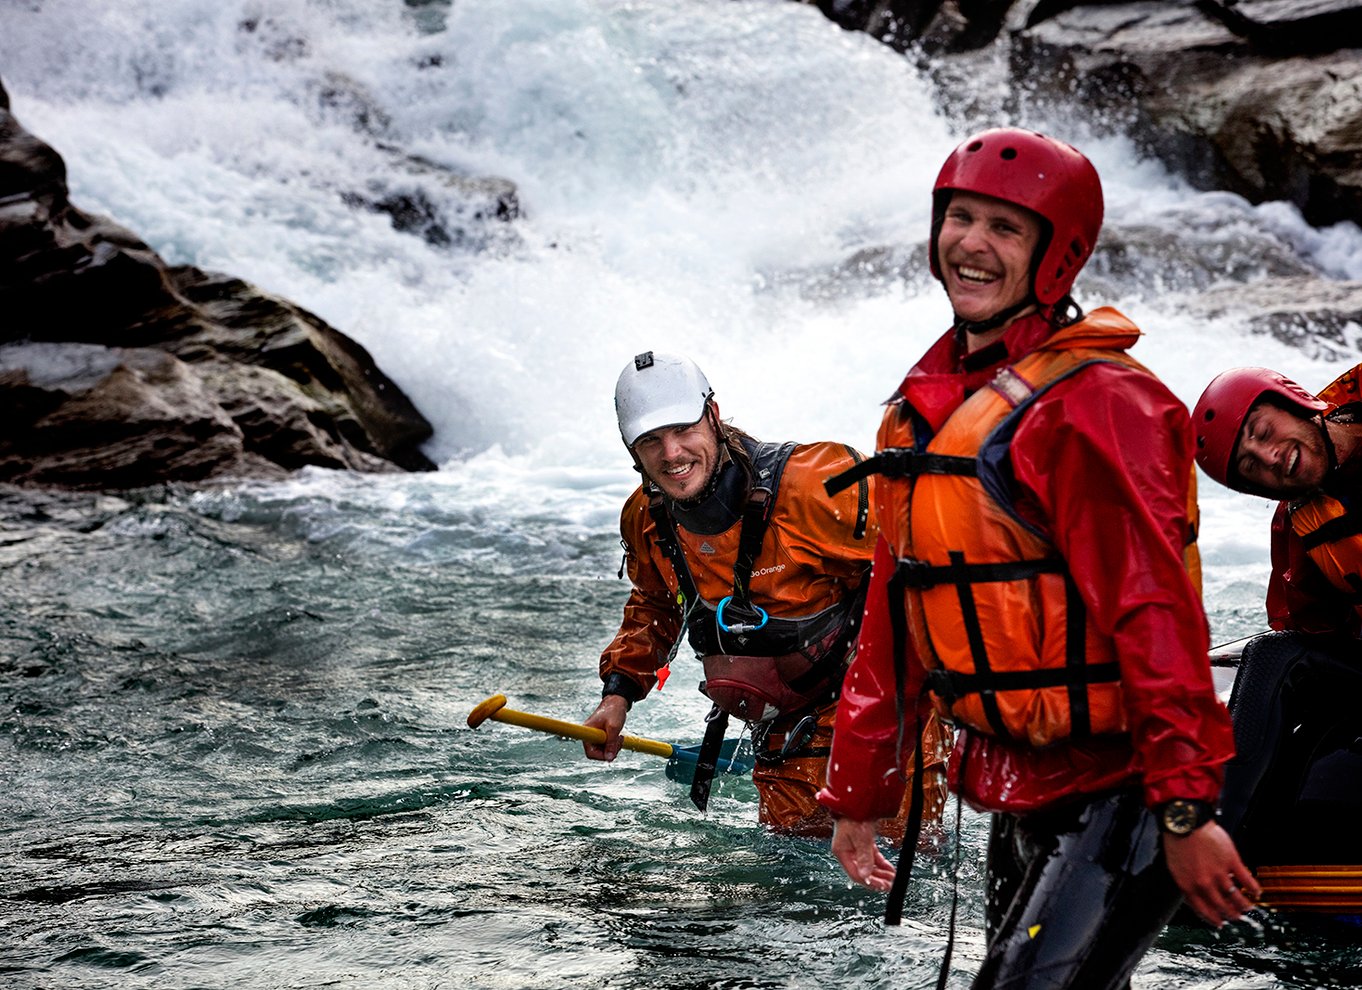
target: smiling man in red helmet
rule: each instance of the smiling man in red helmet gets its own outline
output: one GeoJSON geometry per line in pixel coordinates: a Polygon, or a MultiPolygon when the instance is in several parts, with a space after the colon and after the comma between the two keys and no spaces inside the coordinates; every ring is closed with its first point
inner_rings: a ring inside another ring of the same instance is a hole
{"type": "Polygon", "coordinates": [[[1121,988],[1182,899],[1211,925],[1242,916],[1260,890],[1213,814],[1224,763],[1232,754],[1231,724],[1212,682],[1194,536],[1193,438],[1187,410],[1155,377],[1126,354],[1140,331],[1112,308],[1084,315],[1068,293],[1092,251],[1104,212],[1100,182],[1092,163],[1072,147],[1035,132],[997,128],[969,138],[949,156],[935,183],[929,261],[951,300],[956,322],[908,373],[885,411],[874,458],[830,487],[871,471],[881,529],[858,654],[846,678],[823,802],[838,818],[832,850],[853,880],[891,892],[889,918],[895,920],[911,855],[901,856],[899,877],[876,845],[870,824],[898,803],[918,723],[933,708],[958,727],[950,784],[973,808],[993,814],[986,916],[988,949],[974,987],[1121,988]]]}
{"type": "Polygon", "coordinates": [[[1218,375],[1203,392],[1192,415],[1197,435],[1197,461],[1211,478],[1235,490],[1281,500],[1272,525],[1272,569],[1266,605],[1274,629],[1314,633],[1341,633],[1362,638],[1362,463],[1362,367],[1348,370],[1316,396],[1276,371],[1258,367],[1235,368],[1218,375]]]}

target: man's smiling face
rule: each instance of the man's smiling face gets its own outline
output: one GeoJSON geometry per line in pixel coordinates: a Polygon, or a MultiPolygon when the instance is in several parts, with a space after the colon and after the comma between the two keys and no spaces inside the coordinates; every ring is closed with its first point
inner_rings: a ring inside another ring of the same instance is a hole
{"type": "Polygon", "coordinates": [[[668,498],[683,502],[695,498],[703,492],[718,465],[720,456],[717,432],[708,413],[694,424],[662,427],[642,435],[636,442],[633,449],[645,473],[668,498]]]}
{"type": "Polygon", "coordinates": [[[1231,462],[1232,467],[1244,482],[1284,498],[1297,496],[1318,488],[1323,482],[1330,465],[1320,426],[1312,419],[1303,417],[1270,401],[1259,401],[1244,420],[1231,462]]]}
{"type": "Polygon", "coordinates": [[[937,253],[946,290],[956,316],[974,322],[983,321],[1025,299],[1030,291],[1031,263],[1042,229],[1040,218],[1027,209],[992,197],[961,191],[953,193],[945,211],[937,243],[937,253]]]}

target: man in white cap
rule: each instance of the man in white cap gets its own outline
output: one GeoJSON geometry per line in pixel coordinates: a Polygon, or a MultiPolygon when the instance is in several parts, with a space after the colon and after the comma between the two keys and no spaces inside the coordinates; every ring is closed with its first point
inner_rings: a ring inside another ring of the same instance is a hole
{"type": "MultiPolygon", "coordinates": [[[[615,398],[620,434],[644,480],[623,506],[621,531],[632,588],[620,630],[601,656],[602,702],[585,723],[606,731],[604,745],[584,744],[588,757],[611,761],[620,749],[619,737],[631,706],[664,682],[683,636],[704,663],[702,691],[714,702],[691,798],[704,809],[716,756],[730,715],[750,727],[757,759],[753,777],[760,797],[759,821],[777,831],[808,836],[830,836],[833,820],[815,799],[824,782],[841,681],[853,652],[877,530],[865,483],[830,497],[822,482],[862,460],[854,448],[838,443],[762,443],[722,420],[704,372],[688,357],[649,351],[635,357],[618,377],[615,398]]],[[[930,818],[935,821],[944,798],[945,738],[935,725],[924,741],[924,774],[930,818]]],[[[902,814],[880,823],[884,835],[902,834],[902,814]]]]}

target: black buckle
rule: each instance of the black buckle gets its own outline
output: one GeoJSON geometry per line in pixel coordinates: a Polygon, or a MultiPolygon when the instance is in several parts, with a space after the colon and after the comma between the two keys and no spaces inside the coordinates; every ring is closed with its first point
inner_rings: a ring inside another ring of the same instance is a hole
{"type": "Polygon", "coordinates": [[[872,459],[878,462],[878,473],[889,478],[899,478],[912,477],[917,473],[914,468],[914,463],[919,453],[912,448],[904,447],[886,448],[876,453],[872,459]]]}
{"type": "Polygon", "coordinates": [[[896,562],[895,577],[903,586],[920,590],[932,587],[940,583],[935,576],[936,568],[928,562],[913,558],[898,558],[896,562]]]}
{"type": "Polygon", "coordinates": [[[963,691],[958,690],[957,682],[953,673],[944,669],[933,669],[926,674],[925,685],[927,689],[948,705],[952,705],[963,695],[963,691]]]}

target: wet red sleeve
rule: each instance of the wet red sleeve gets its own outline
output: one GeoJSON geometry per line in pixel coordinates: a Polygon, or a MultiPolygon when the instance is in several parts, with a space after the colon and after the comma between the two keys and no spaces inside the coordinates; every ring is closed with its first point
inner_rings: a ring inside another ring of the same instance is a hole
{"type": "Polygon", "coordinates": [[[1121,668],[1136,765],[1151,806],[1176,797],[1217,800],[1223,764],[1234,752],[1228,713],[1216,696],[1208,659],[1208,628],[1199,594],[1186,573],[1182,556],[1188,527],[1187,504],[1193,458],[1193,437],[1186,408],[1151,375],[1117,365],[1096,365],[1052,386],[1023,420],[1011,449],[1017,480],[1032,500],[1038,519],[1065,558],[1093,624],[1114,641],[1121,668]]]}
{"type": "Polygon", "coordinates": [[[919,698],[926,671],[914,655],[904,657],[906,720],[900,735],[892,628],[890,624],[888,586],[896,562],[888,545],[882,538],[877,543],[856,655],[845,678],[839,703],[825,787],[817,799],[836,815],[859,821],[895,817],[902,802],[904,779],[901,771],[918,735],[914,701],[919,698]]]}

